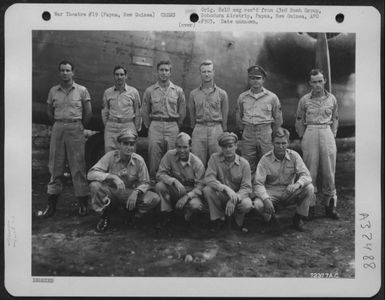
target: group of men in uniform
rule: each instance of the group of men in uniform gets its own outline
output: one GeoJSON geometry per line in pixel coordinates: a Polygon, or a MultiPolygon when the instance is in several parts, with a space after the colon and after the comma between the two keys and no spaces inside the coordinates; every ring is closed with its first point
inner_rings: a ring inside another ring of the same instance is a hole
{"type": "Polygon", "coordinates": [[[185,220],[189,221],[195,211],[209,211],[213,230],[222,228],[226,218],[233,218],[236,227],[245,231],[244,218],[249,211],[253,210],[262,215],[266,222],[277,225],[276,211],[281,205],[296,204],[296,212],[293,218],[293,227],[300,231],[304,230],[302,219],[311,220],[315,215],[316,193],[324,198],[327,216],[334,219],[340,217],[336,211],[337,196],[334,181],[336,158],[335,138],[338,126],[338,110],[336,98],[324,89],[325,79],[321,71],[316,69],[310,72],[311,92],[301,98],[298,105],[296,124],[297,133],[302,140],[303,160],[297,152],[287,149],[289,142],[289,132],[281,126],[283,122],[280,102],[277,96],[263,86],[267,74],[261,66],[253,66],[247,69],[250,89],[239,96],[236,109],[236,119],[242,133],[242,156],[237,154],[238,136],[226,130],[229,105],[227,92],[214,83],[215,74],[213,62],[207,59],[200,64],[201,85],[190,92],[188,104],[193,136],[178,131],[186,115],[186,102],[183,89],[170,81],[172,66],[170,61],[160,61],[157,65],[158,81],[144,92],[142,104],[138,91],[126,83],[127,71],[123,66],[116,66],[113,71],[115,85],[105,91],[103,98],[102,119],[105,126],[105,155],[86,173],[84,154],[84,139],[83,130],[92,115],[90,96],[86,88],[73,82],[74,66],[70,61],[59,62],[60,84],[51,88],[48,97],[48,114],[53,123],[49,159],[50,181],[48,185],[48,205],[42,217],[50,217],[55,214],[57,201],[62,189],[62,178],[67,158],[81,217],[88,213],[87,199],[90,193],[92,208],[101,214],[96,229],[101,232],[107,230],[110,222],[110,212],[115,206],[124,204],[130,223],[138,216],[160,206],[162,218],[161,226],[172,222],[174,210],[183,211],[185,220]],[[143,122],[148,131],[148,170],[143,158],[135,152],[137,138],[143,122]],[[320,188],[315,187],[319,173],[320,188]]]}

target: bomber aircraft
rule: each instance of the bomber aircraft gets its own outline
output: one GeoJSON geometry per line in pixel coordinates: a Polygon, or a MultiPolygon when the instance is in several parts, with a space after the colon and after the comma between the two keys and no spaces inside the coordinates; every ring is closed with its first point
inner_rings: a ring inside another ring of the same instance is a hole
{"type": "MultiPolygon", "coordinates": [[[[92,101],[93,117],[87,129],[100,132],[88,138],[86,149],[88,166],[98,158],[103,150],[103,124],[101,118],[102,97],[104,90],[113,85],[113,67],[119,64],[125,66],[128,71],[127,83],[137,88],[142,98],[145,89],[156,81],[156,65],[159,60],[170,59],[172,63],[172,81],[183,88],[187,99],[190,92],[200,84],[199,64],[206,59],[210,59],[214,62],[216,83],[227,91],[230,103],[229,107],[228,130],[237,132],[235,113],[236,104],[239,94],[248,89],[247,68],[255,64],[261,65],[267,72],[265,87],[277,94],[281,102],[284,122],[283,126],[287,128],[294,134],[295,115],[299,98],[309,91],[308,80],[308,72],[315,67],[323,69],[328,80],[328,89],[338,98],[340,126],[338,136],[353,136],[355,131],[355,33],[259,32],[204,32],[182,31],[73,31],[39,30],[32,33],[33,58],[32,79],[33,123],[49,124],[46,105],[48,91],[58,80],[58,63],[62,60],[71,60],[75,66],[75,81],[87,87],[91,95],[92,101]]],[[[191,133],[188,112],[182,130],[191,133]]],[[[143,125],[140,136],[147,137],[147,132],[143,125]]]]}

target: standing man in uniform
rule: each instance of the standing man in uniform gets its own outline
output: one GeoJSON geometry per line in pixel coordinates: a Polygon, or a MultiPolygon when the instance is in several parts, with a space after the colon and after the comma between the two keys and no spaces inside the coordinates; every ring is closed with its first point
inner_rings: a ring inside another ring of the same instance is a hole
{"type": "Polygon", "coordinates": [[[136,211],[139,215],[145,213],[154,208],[159,204],[160,200],[158,195],[152,191],[148,191],[149,187],[149,177],[147,168],[143,158],[134,152],[137,138],[137,133],[131,129],[124,129],[117,135],[118,150],[111,151],[105,154],[88,172],[88,180],[92,181],[90,185],[92,208],[101,215],[96,227],[97,232],[103,232],[108,229],[110,222],[110,215],[113,208],[122,204],[128,212],[129,216],[128,222],[132,224],[133,220],[133,212],[136,211]]]}
{"type": "Polygon", "coordinates": [[[259,162],[257,167],[255,179],[253,183],[254,192],[257,197],[254,201],[254,209],[263,216],[266,221],[274,225],[278,225],[278,221],[275,217],[275,208],[292,204],[297,204],[296,212],[293,218],[293,225],[296,230],[300,231],[304,231],[302,219],[308,215],[309,205],[315,189],[311,183],[311,176],[302,159],[298,153],[286,148],[289,144],[289,133],[287,129],[280,128],[273,132],[273,149],[264,155],[259,162]]]}
{"type": "Polygon", "coordinates": [[[208,160],[212,154],[219,151],[220,149],[217,142],[218,136],[227,130],[227,122],[229,106],[228,105],[228,97],[226,92],[214,83],[214,74],[215,76],[213,62],[209,60],[205,60],[200,64],[201,84],[198,88],[191,91],[189,99],[189,106],[191,125],[193,129],[192,138],[192,152],[200,158],[204,165],[206,165],[208,160]]]}
{"type": "Polygon", "coordinates": [[[267,75],[265,71],[262,67],[256,65],[248,68],[248,77],[250,89],[239,96],[237,101],[236,114],[237,123],[240,127],[240,131],[243,131],[242,137],[243,143],[242,156],[248,160],[251,169],[252,177],[254,177],[255,172],[258,162],[263,155],[272,149],[271,135],[273,131],[281,126],[283,121],[280,101],[276,95],[263,87],[263,85],[267,75]]]}
{"type": "Polygon", "coordinates": [[[202,190],[204,183],[204,177],[205,169],[200,159],[191,152],[191,137],[187,134],[181,131],[176,138],[176,149],[169,150],[162,159],[157,174],[157,181],[156,188],[161,200],[161,211],[163,216],[162,225],[166,225],[171,221],[174,208],[178,210],[185,210],[184,218],[187,222],[195,211],[202,211],[204,208],[204,200],[202,196],[202,190]]]}
{"type": "Polygon", "coordinates": [[[143,103],[141,112],[144,124],[148,129],[149,147],[148,151],[149,167],[150,176],[151,180],[155,180],[155,178],[159,163],[166,151],[174,148],[176,137],[179,132],[179,128],[182,124],[186,114],[186,105],[185,96],[182,88],[174,84],[170,80],[172,66],[170,61],[161,61],[157,64],[158,82],[147,88],[143,97],[143,103]]]}
{"type": "Polygon", "coordinates": [[[212,231],[218,231],[224,224],[225,216],[234,217],[237,227],[244,231],[248,231],[243,226],[244,218],[247,212],[251,210],[252,206],[252,202],[248,195],[252,192],[250,167],[247,161],[243,158],[236,154],[238,138],[234,133],[225,132],[217,139],[222,151],[215,153],[210,157],[205,175],[205,181],[206,185],[203,190],[204,195],[209,204],[210,216],[212,223],[212,231]]]}
{"type": "MultiPolygon", "coordinates": [[[[310,73],[310,80],[311,92],[303,96],[299,101],[298,106],[295,126],[299,137],[302,139],[302,148],[304,161],[310,172],[315,187],[315,191],[319,196],[322,192],[327,217],[334,219],[338,219],[339,215],[336,210],[337,201],[337,197],[335,185],[335,173],[337,152],[335,139],[338,127],[338,105],[335,96],[326,91],[324,88],[326,81],[322,72],[318,69],[313,69],[310,73]],[[317,177],[320,176],[320,185],[317,189],[317,177]]],[[[309,212],[309,219],[313,219],[315,215],[316,196],[314,196],[311,202],[309,212]]]]}
{"type": "Polygon", "coordinates": [[[85,87],[75,83],[73,79],[74,73],[74,65],[68,61],[61,61],[59,64],[60,83],[50,89],[47,100],[48,108],[48,116],[53,124],[50,143],[49,164],[48,165],[51,177],[47,187],[48,199],[48,205],[42,215],[44,217],[50,217],[55,214],[57,201],[63,187],[62,179],[67,159],[72,177],[75,195],[78,200],[78,213],[81,217],[88,213],[87,203],[89,190],[86,175],[84,126],[86,126],[92,116],[91,99],[88,91],[85,87]]]}
{"type": "Polygon", "coordinates": [[[126,84],[127,76],[127,71],[124,67],[119,65],[114,68],[113,73],[115,85],[105,90],[103,97],[103,101],[101,113],[103,122],[105,126],[104,134],[105,148],[105,154],[109,151],[117,149],[117,142],[116,137],[122,129],[129,128],[139,133],[141,124],[140,111],[140,97],[137,89],[126,84]]]}

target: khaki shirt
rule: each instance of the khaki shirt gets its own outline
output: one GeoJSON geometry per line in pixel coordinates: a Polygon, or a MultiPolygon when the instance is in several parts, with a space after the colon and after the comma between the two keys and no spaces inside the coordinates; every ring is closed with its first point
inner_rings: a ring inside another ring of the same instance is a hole
{"type": "Polygon", "coordinates": [[[143,120],[146,127],[148,128],[150,124],[152,118],[173,118],[178,120],[179,127],[181,126],[186,114],[186,103],[185,96],[183,90],[179,86],[175,85],[171,82],[169,86],[166,91],[162,89],[158,82],[157,83],[147,88],[144,94],[143,99],[143,103],[141,111],[143,120]]]}
{"type": "Polygon", "coordinates": [[[299,137],[302,137],[305,131],[307,125],[330,125],[334,136],[336,136],[338,127],[338,104],[335,96],[331,94],[325,90],[325,96],[321,97],[314,97],[311,92],[303,96],[298,103],[298,107],[296,117],[296,122],[295,126],[299,137]]]}
{"type": "Polygon", "coordinates": [[[149,186],[149,175],[148,170],[145,163],[143,159],[140,155],[133,153],[129,162],[128,163],[122,160],[120,156],[120,150],[115,150],[107,153],[90,169],[87,175],[87,179],[91,181],[98,181],[102,182],[106,180],[106,179],[109,174],[113,174],[119,176],[124,183],[126,188],[133,189],[139,189],[144,193],[148,190],[149,186]]]}
{"type": "Polygon", "coordinates": [[[243,93],[238,97],[236,111],[236,116],[238,121],[240,125],[272,124],[275,129],[281,126],[283,122],[281,106],[280,102],[277,96],[273,93],[267,89],[263,88],[261,93],[254,94],[249,90],[243,93]]]}
{"type": "Polygon", "coordinates": [[[281,187],[285,187],[296,182],[303,186],[304,186],[312,182],[310,173],[299,154],[293,150],[287,149],[284,159],[281,161],[275,157],[273,150],[270,151],[263,156],[259,162],[257,167],[253,187],[254,191],[258,198],[263,200],[269,197],[266,188],[281,187]]]}
{"type": "Polygon", "coordinates": [[[103,97],[102,110],[101,112],[104,125],[110,117],[121,119],[128,119],[135,120],[135,124],[137,128],[139,128],[140,116],[140,97],[138,92],[135,88],[125,84],[125,87],[123,91],[117,90],[115,86],[109,88],[105,91],[103,97]]]}
{"type": "Polygon", "coordinates": [[[225,162],[225,158],[222,152],[217,152],[210,157],[205,175],[205,183],[212,188],[217,191],[223,192],[226,186],[230,187],[233,190],[239,195],[241,199],[247,198],[251,192],[251,175],[250,166],[248,162],[243,158],[236,154],[235,161],[229,165],[225,162]]]}
{"type": "Polygon", "coordinates": [[[191,91],[189,99],[189,108],[190,114],[191,126],[193,129],[196,123],[211,122],[215,122],[222,123],[223,130],[226,130],[227,120],[229,107],[228,100],[228,96],[226,91],[214,85],[212,90],[206,94],[203,90],[201,86],[191,91]]]}
{"type": "Polygon", "coordinates": [[[189,158],[185,164],[182,163],[179,157],[176,149],[167,151],[161,161],[159,167],[156,177],[158,181],[161,181],[171,186],[174,178],[176,179],[184,185],[194,189],[194,190],[202,190],[204,183],[204,179],[205,169],[203,164],[199,158],[192,153],[189,154],[189,158]]]}
{"type": "Polygon", "coordinates": [[[54,120],[66,119],[70,119],[72,120],[77,119],[82,120],[83,104],[84,103],[91,100],[90,95],[86,87],[85,87],[74,82],[68,93],[62,88],[60,84],[55,86],[50,89],[48,96],[47,103],[53,106],[54,110],[54,120]]]}

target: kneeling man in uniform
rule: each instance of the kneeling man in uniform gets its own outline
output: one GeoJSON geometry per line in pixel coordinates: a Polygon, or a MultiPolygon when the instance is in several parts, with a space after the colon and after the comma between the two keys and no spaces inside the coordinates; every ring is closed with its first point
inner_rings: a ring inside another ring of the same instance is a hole
{"type": "Polygon", "coordinates": [[[187,134],[182,132],[177,135],[175,145],[176,149],[169,150],[164,156],[161,161],[159,167],[156,177],[158,181],[156,188],[161,200],[161,204],[162,220],[161,225],[165,226],[171,221],[174,207],[178,210],[184,210],[185,221],[189,221],[194,211],[201,211],[206,207],[207,211],[207,204],[205,205],[202,197],[202,192],[205,169],[200,159],[191,152],[191,137],[187,134]]]}
{"type": "Polygon", "coordinates": [[[137,138],[137,133],[131,129],[124,129],[117,135],[118,150],[114,150],[107,153],[89,170],[87,177],[91,181],[90,185],[91,200],[93,209],[101,214],[100,219],[95,229],[99,232],[105,232],[109,226],[111,208],[121,204],[128,210],[130,218],[129,222],[132,222],[132,217],[134,210],[138,214],[144,213],[154,208],[159,204],[160,200],[159,196],[154,192],[149,191],[149,173],[143,158],[134,152],[137,138]]]}
{"type": "Polygon", "coordinates": [[[286,206],[292,204],[296,204],[296,212],[293,218],[293,227],[299,231],[304,231],[302,219],[308,215],[310,201],[314,191],[310,174],[302,159],[298,153],[287,148],[289,143],[289,131],[283,128],[279,128],[274,132],[272,137],[273,143],[273,149],[264,155],[258,164],[255,177],[253,184],[253,190],[257,197],[254,201],[254,207],[257,212],[263,215],[265,221],[269,222],[273,225],[279,225],[275,216],[276,208],[282,206],[286,206]]]}
{"type": "Polygon", "coordinates": [[[242,158],[236,153],[238,138],[234,133],[224,132],[218,138],[218,143],[222,150],[211,155],[205,175],[205,180],[206,186],[203,190],[204,195],[208,202],[210,213],[210,218],[212,222],[212,231],[217,231],[223,226],[226,215],[230,217],[234,216],[237,227],[243,231],[248,231],[243,227],[244,215],[252,209],[252,203],[249,195],[251,192],[251,175],[250,166],[246,159],[242,158]]]}

